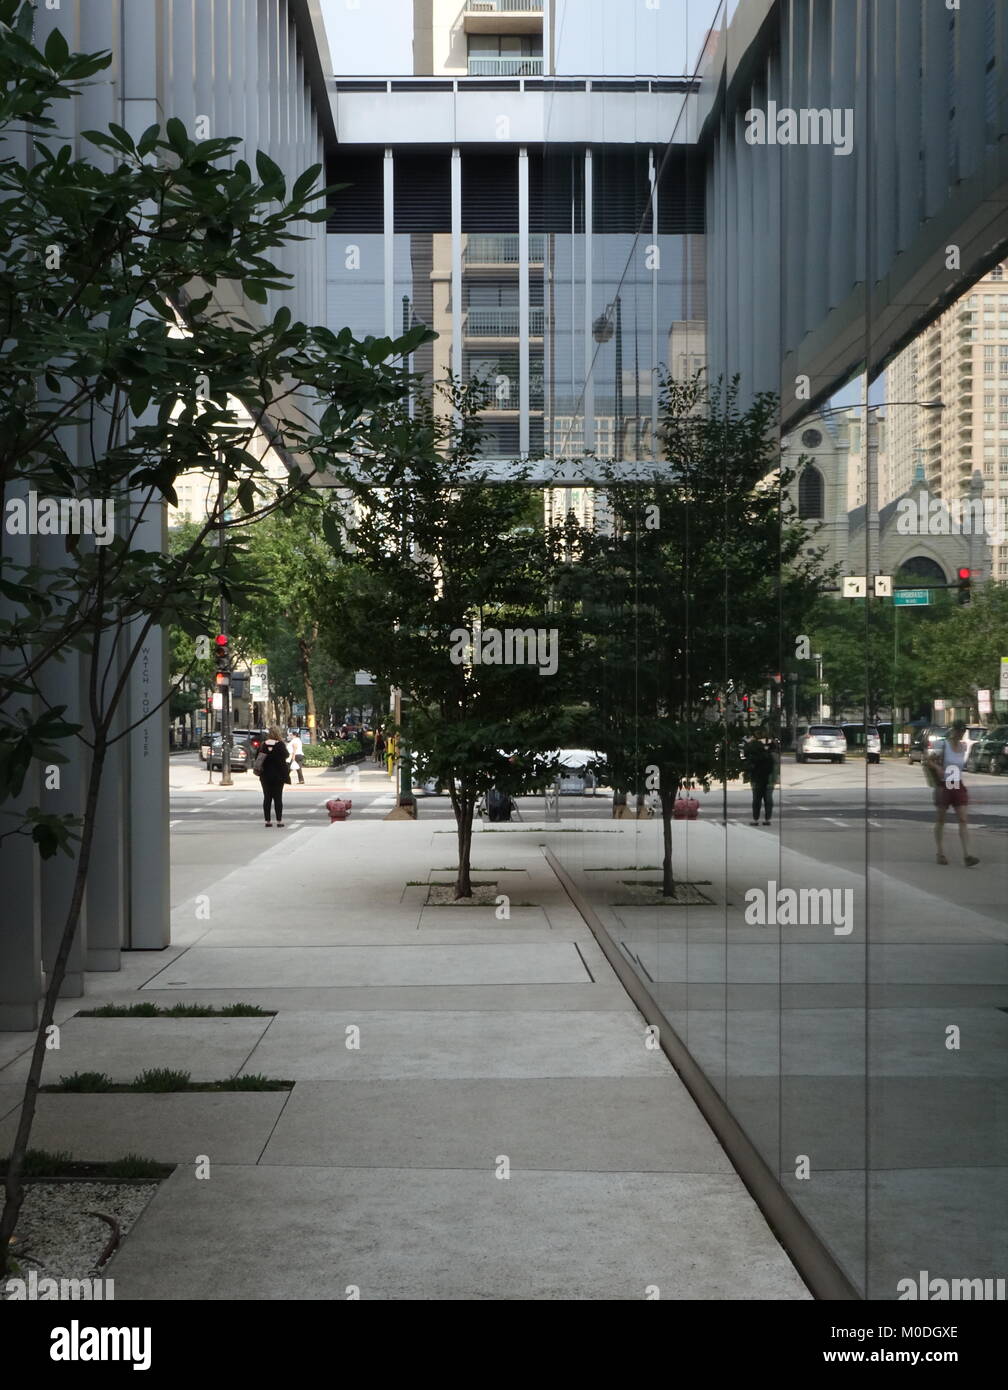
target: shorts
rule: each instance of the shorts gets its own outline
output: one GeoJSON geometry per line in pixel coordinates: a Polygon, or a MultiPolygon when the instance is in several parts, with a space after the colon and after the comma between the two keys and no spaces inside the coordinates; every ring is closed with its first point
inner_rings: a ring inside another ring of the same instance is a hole
{"type": "Polygon", "coordinates": [[[942,785],[936,788],[934,794],[935,805],[940,809],[945,809],[968,805],[969,799],[966,787],[961,784],[956,788],[949,788],[942,785]]]}

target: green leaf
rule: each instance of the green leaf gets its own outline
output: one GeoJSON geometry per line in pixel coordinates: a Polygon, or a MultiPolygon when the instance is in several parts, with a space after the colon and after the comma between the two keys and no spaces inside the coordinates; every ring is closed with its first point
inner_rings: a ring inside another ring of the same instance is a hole
{"type": "Polygon", "coordinates": [[[282,200],[285,196],[286,185],[283,173],[279,166],[267,155],[259,149],[256,154],[256,167],[260,180],[266,189],[271,192],[277,191],[278,198],[282,200]]]}
{"type": "Polygon", "coordinates": [[[243,287],[246,297],[256,303],[265,304],[268,302],[268,293],[261,283],[255,280],[250,280],[245,282],[243,287]]]}
{"type": "Polygon", "coordinates": [[[304,199],[312,189],[318,178],[323,166],[319,163],[312,166],[297,178],[291,191],[290,201],[295,203],[304,199]]]}
{"type": "Polygon", "coordinates": [[[185,154],[189,143],[186,129],[182,121],[174,117],[168,120],[165,128],[168,141],[171,148],[180,154],[185,154]]]}
{"type": "Polygon", "coordinates": [[[53,68],[61,69],[69,57],[69,46],[63,35],[57,28],[49,33],[44,50],[47,63],[53,68]]]}

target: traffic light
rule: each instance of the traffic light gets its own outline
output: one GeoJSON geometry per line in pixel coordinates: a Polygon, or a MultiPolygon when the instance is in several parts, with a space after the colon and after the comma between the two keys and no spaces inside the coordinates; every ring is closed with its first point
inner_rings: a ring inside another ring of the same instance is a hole
{"type": "Polygon", "coordinates": [[[971,569],[964,567],[958,568],[958,601],[960,605],[968,605],[971,601],[971,569]]]}
{"type": "Polygon", "coordinates": [[[216,666],[218,673],[228,673],[230,669],[229,638],[224,634],[219,634],[215,639],[216,666]]]}

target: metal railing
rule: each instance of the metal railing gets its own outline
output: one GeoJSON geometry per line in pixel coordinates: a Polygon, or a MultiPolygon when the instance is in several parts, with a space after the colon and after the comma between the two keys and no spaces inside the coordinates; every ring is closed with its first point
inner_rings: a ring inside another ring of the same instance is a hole
{"type": "MultiPolygon", "coordinates": [[[[466,314],[464,334],[471,338],[515,338],[519,337],[520,315],[519,306],[471,307],[466,314]]],[[[544,327],[544,310],[542,306],[531,306],[529,312],[529,331],[531,336],[542,336],[544,327]]]]}
{"type": "Polygon", "coordinates": [[[465,7],[465,13],[483,14],[488,13],[500,14],[517,13],[543,13],[543,0],[466,0],[465,7]]]}
{"type": "Polygon", "coordinates": [[[516,56],[512,58],[484,58],[470,57],[468,64],[468,76],[510,77],[517,76],[538,76],[543,74],[543,56],[516,56]]]}
{"type": "MultiPolygon", "coordinates": [[[[465,251],[466,264],[474,265],[519,264],[519,238],[517,234],[470,234],[465,251]]],[[[543,235],[529,234],[529,262],[540,262],[544,259],[545,240],[543,235]]]]}

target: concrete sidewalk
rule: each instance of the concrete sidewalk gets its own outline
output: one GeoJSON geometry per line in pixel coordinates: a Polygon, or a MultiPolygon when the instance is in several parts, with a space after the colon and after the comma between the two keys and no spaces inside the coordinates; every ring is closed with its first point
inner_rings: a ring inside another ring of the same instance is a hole
{"type": "MultiPolygon", "coordinates": [[[[183,1065],[196,1079],[255,1073],[297,1081],[291,1093],[43,1096],[33,1143],[96,1159],[134,1151],[178,1163],[110,1267],[118,1299],[348,1298],[417,1299],[644,1299],[653,1285],[664,1299],[804,1299],[810,1296],[662,1052],[647,1048],[645,1026],[543,856],[537,833],[475,838],[475,878],[494,882],[507,910],[426,906],[428,880],[450,881],[456,842],[445,823],[348,823],[301,830],[175,910],[171,950],[127,957],[122,975],[87,977],[94,999],[256,1003],[279,1010],[273,1019],[68,1019],[47,1076],[97,1067],[125,1079],[147,1065],[183,1065]],[[196,1177],[199,1157],[209,1159],[209,1177],[196,1177]]],[[[0,1074],[0,1115],[11,1110],[26,1062],[23,1049],[0,1074]]],[[[11,1140],[13,1114],[0,1123],[0,1145],[11,1140]]]]}

